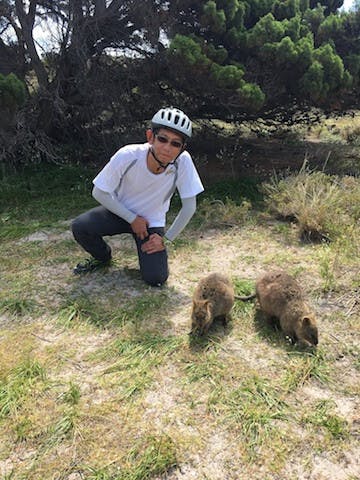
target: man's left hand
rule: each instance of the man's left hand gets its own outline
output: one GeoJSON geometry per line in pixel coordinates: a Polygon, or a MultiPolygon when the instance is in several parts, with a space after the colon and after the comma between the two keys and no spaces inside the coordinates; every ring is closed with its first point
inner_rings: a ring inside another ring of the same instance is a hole
{"type": "Polygon", "coordinates": [[[165,250],[165,246],[162,238],[159,234],[155,233],[154,233],[150,235],[148,240],[142,244],[141,249],[144,252],[150,254],[158,252],[165,250]]]}

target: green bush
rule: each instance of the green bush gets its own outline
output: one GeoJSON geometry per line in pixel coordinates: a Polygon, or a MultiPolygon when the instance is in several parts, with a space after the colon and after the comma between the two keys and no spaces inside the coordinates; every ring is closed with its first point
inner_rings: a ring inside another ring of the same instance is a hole
{"type": "Polygon", "coordinates": [[[22,106],[25,100],[26,93],[25,85],[15,74],[11,73],[6,76],[0,74],[0,102],[3,107],[12,109],[17,107],[22,106]]]}
{"type": "Polygon", "coordinates": [[[25,101],[26,95],[26,90],[25,85],[15,74],[11,73],[6,76],[0,74],[0,108],[2,113],[0,122],[1,122],[0,126],[6,126],[12,122],[16,112],[23,105],[25,101]]]}

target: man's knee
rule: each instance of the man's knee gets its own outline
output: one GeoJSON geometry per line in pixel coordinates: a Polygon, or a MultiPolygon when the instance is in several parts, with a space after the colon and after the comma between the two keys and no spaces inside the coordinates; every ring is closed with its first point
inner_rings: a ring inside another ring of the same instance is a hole
{"type": "Polygon", "coordinates": [[[71,224],[71,228],[74,238],[76,239],[82,236],[86,231],[86,223],[83,219],[83,215],[80,215],[73,220],[71,224]]]}
{"type": "Polygon", "coordinates": [[[74,219],[71,224],[71,229],[74,235],[79,231],[81,230],[81,220],[80,222],[79,217],[78,217],[74,219]]]}

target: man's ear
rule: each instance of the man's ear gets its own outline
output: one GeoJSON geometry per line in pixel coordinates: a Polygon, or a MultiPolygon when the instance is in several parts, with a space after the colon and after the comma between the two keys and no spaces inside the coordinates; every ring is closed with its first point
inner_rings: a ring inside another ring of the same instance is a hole
{"type": "Polygon", "coordinates": [[[152,130],[151,129],[147,129],[146,132],[146,136],[148,143],[153,144],[154,140],[154,134],[152,130]]]}

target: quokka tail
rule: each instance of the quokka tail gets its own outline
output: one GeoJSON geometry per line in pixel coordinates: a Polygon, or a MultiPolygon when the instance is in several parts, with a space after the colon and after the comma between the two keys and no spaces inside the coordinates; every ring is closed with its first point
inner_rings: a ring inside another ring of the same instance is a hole
{"type": "Polygon", "coordinates": [[[255,299],[256,297],[256,293],[252,293],[254,294],[251,294],[247,296],[242,296],[236,295],[233,297],[237,300],[245,301],[249,301],[255,299]]]}

